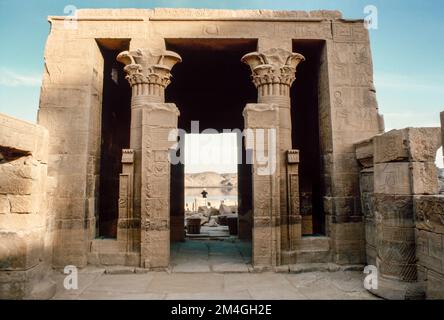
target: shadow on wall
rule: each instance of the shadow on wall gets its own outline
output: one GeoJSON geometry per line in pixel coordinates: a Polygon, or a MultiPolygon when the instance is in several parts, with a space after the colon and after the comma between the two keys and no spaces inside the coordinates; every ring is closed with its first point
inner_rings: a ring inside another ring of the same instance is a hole
{"type": "Polygon", "coordinates": [[[45,185],[46,165],[38,161],[29,152],[8,147],[0,147],[0,299],[48,299],[55,293],[55,285],[47,278],[47,274],[50,269],[52,253],[52,233],[48,231],[51,218],[47,216],[45,201],[45,185]]]}
{"type": "Polygon", "coordinates": [[[30,153],[29,152],[11,148],[7,147],[4,147],[0,146],[0,164],[2,164],[13,161],[22,157],[30,155],[30,153]]]}

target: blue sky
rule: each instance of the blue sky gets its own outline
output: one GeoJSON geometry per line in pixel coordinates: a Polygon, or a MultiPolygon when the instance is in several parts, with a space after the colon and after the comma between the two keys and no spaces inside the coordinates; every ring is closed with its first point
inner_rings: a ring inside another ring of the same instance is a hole
{"type": "Polygon", "coordinates": [[[66,5],[73,5],[79,8],[120,8],[186,7],[207,8],[307,10],[326,9],[336,9],[342,11],[345,18],[364,18],[364,6],[373,5],[378,9],[378,30],[371,30],[371,41],[374,65],[374,76],[380,110],[385,115],[386,129],[399,128],[410,126],[439,126],[439,112],[444,110],[444,0],[438,0],[275,0],[271,1],[257,0],[178,0],[164,1],[130,0],[126,1],[98,0],[94,1],[78,0],[57,1],[49,0],[0,0],[0,37],[2,41],[2,50],[0,50],[0,111],[25,120],[35,121],[39,102],[39,87],[43,70],[43,57],[45,41],[49,31],[47,15],[64,15],[63,11],[66,5]]]}

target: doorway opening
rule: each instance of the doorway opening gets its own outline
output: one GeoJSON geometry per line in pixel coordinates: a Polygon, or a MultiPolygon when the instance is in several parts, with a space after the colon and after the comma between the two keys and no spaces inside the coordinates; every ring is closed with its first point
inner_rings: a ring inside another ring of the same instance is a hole
{"type": "MultiPolygon", "coordinates": [[[[206,129],[211,129],[219,133],[212,136],[224,137],[224,130],[242,131],[244,127],[243,110],[247,103],[253,103],[257,101],[256,89],[251,81],[251,75],[249,67],[240,61],[242,56],[257,49],[257,39],[166,39],[166,48],[180,54],[183,61],[172,70],[173,81],[166,89],[166,101],[175,103],[180,111],[178,126],[189,134],[185,139],[185,145],[192,145],[193,139],[207,139],[212,135],[199,135],[206,129]],[[198,132],[192,129],[192,121],[199,126],[198,132]]],[[[173,269],[199,268],[203,271],[215,270],[223,267],[228,263],[236,268],[246,268],[251,257],[252,199],[251,166],[242,161],[236,160],[237,176],[228,176],[223,179],[234,185],[237,181],[237,197],[231,194],[230,202],[237,203],[237,225],[237,236],[224,239],[212,239],[203,235],[203,240],[195,240],[200,236],[186,237],[186,200],[191,200],[185,197],[186,164],[171,165],[171,195],[170,199],[171,235],[171,254],[173,269]],[[236,247],[241,247],[241,251],[236,247]]],[[[238,158],[246,159],[243,141],[235,145],[238,158]]],[[[207,189],[207,204],[220,204],[220,199],[215,200],[211,198],[213,191],[207,189]]],[[[199,210],[199,204],[203,205],[201,190],[196,194],[201,203],[194,203],[194,209],[199,210]]],[[[188,201],[188,210],[192,211],[192,202],[188,201]]],[[[187,157],[187,148],[184,156],[187,157]]]]}
{"type": "Polygon", "coordinates": [[[131,99],[131,90],[125,78],[125,73],[120,63],[115,60],[119,53],[129,48],[129,40],[101,39],[98,43],[104,62],[102,105],[101,132],[100,167],[98,207],[99,207],[98,222],[98,236],[101,238],[117,238],[117,232],[118,209],[119,187],[119,178],[122,168],[121,162],[122,154],[122,149],[129,148],[130,139],[131,99]]]}
{"type": "Polygon", "coordinates": [[[210,134],[185,134],[185,184],[184,188],[185,198],[185,219],[186,239],[235,239],[238,235],[238,189],[237,166],[237,135],[233,133],[214,133],[210,134]]]}
{"type": "Polygon", "coordinates": [[[300,150],[299,180],[300,196],[300,209],[302,217],[302,235],[325,235],[325,218],[323,206],[322,165],[320,143],[319,108],[319,82],[321,71],[321,56],[325,48],[325,42],[321,40],[293,40],[293,52],[297,52],[303,55],[307,59],[298,66],[297,74],[297,78],[291,89],[291,98],[292,134],[293,148],[300,150]]]}

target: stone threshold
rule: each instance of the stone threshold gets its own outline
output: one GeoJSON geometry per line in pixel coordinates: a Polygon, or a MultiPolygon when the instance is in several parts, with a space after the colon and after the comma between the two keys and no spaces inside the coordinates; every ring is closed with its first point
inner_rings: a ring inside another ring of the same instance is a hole
{"type": "Polygon", "coordinates": [[[141,274],[153,272],[182,273],[213,273],[217,274],[236,273],[260,273],[272,271],[276,273],[288,273],[293,274],[313,272],[338,272],[359,271],[363,271],[365,265],[361,264],[356,264],[340,265],[333,263],[302,263],[298,264],[294,264],[271,267],[253,266],[249,264],[245,270],[241,269],[235,270],[230,270],[228,267],[226,270],[220,269],[210,269],[210,272],[197,272],[173,271],[173,267],[157,269],[148,269],[136,267],[124,266],[98,266],[88,265],[88,267],[96,268],[106,274],[141,274]]]}

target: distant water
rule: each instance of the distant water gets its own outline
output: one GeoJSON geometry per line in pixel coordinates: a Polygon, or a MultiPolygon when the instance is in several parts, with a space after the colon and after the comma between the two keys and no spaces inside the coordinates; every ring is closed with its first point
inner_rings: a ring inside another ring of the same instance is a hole
{"type": "Polygon", "coordinates": [[[196,200],[199,207],[205,204],[205,202],[210,202],[212,207],[219,207],[221,201],[228,205],[233,205],[237,204],[238,198],[237,188],[223,188],[216,187],[212,188],[205,188],[206,192],[208,192],[206,200],[202,197],[201,193],[203,190],[203,188],[185,188],[185,203],[188,203],[191,210],[192,204],[196,200]]]}

